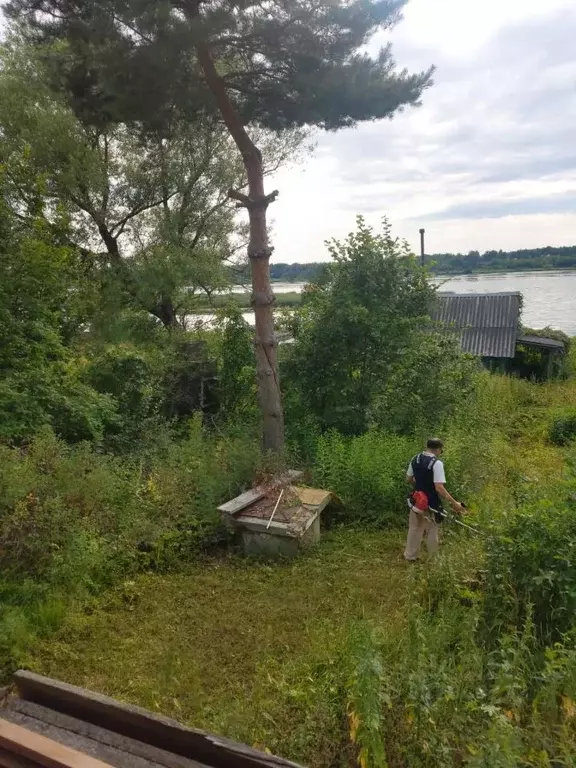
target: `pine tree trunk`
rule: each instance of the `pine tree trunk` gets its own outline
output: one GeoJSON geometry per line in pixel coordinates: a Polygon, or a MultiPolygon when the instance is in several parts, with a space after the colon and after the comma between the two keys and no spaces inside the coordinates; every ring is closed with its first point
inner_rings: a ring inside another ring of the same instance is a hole
{"type": "Polygon", "coordinates": [[[243,156],[250,181],[248,198],[252,201],[263,201],[259,206],[249,205],[250,238],[248,252],[251,267],[252,287],[252,300],[255,316],[255,344],[258,388],[260,404],[263,416],[263,448],[279,453],[284,447],[284,426],[277,358],[277,338],[275,333],[273,309],[275,300],[270,281],[270,258],[272,250],[269,245],[266,212],[268,203],[264,191],[264,181],[260,154],[255,147],[250,156],[243,156]]]}
{"type": "MultiPolygon", "coordinates": [[[[274,297],[271,287],[269,265],[272,249],[269,245],[266,214],[269,204],[276,199],[277,191],[267,196],[264,191],[264,178],[261,153],[250,138],[228,95],[225,84],[217,71],[208,46],[198,45],[197,52],[207,83],[224,121],[242,156],[248,179],[248,195],[231,191],[230,196],[249,211],[250,239],[248,251],[251,268],[253,294],[252,303],[254,308],[256,329],[255,342],[259,398],[263,419],[263,449],[280,453],[284,446],[284,423],[277,360],[277,340],[275,332],[273,311],[274,297]]],[[[200,12],[196,3],[193,13],[196,18],[200,12]]]]}

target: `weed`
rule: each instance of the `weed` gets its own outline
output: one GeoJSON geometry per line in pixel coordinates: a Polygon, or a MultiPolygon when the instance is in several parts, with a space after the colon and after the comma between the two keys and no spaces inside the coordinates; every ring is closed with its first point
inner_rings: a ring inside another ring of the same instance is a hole
{"type": "Polygon", "coordinates": [[[382,731],[382,708],[384,704],[384,675],[380,650],[373,632],[363,624],[351,628],[347,654],[350,670],[348,674],[348,696],[347,709],[350,732],[350,741],[358,750],[358,762],[361,768],[388,768],[385,752],[384,739],[382,731]]]}
{"type": "Polygon", "coordinates": [[[572,413],[555,419],[550,426],[549,437],[552,443],[561,446],[566,446],[576,439],[576,414],[572,413]]]}

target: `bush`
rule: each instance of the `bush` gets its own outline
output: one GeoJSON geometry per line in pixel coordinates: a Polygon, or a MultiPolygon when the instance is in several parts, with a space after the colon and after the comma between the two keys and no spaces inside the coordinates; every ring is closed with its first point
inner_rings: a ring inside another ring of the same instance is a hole
{"type": "Polygon", "coordinates": [[[344,504],[344,510],[340,516],[340,521],[368,526],[404,525],[406,516],[406,470],[409,460],[417,451],[419,446],[413,439],[374,431],[355,438],[346,438],[335,432],[330,432],[319,439],[313,478],[315,485],[331,490],[341,498],[344,504]]]}
{"type": "Polygon", "coordinates": [[[549,430],[549,438],[552,443],[559,446],[565,446],[576,440],[576,413],[571,414],[556,418],[552,423],[549,430]]]}
{"type": "Polygon", "coordinates": [[[143,352],[127,344],[115,346],[108,346],[87,365],[84,371],[84,378],[96,391],[112,398],[117,407],[116,417],[107,424],[106,435],[106,447],[117,452],[125,452],[135,448],[147,431],[151,431],[158,423],[158,417],[162,400],[162,396],[157,368],[143,352]]]}
{"type": "Polygon", "coordinates": [[[227,421],[254,422],[258,417],[258,400],[255,371],[256,361],[254,349],[254,331],[243,318],[241,310],[235,308],[229,308],[220,315],[219,353],[220,362],[219,379],[219,395],[222,412],[227,421]]]}
{"type": "Polygon", "coordinates": [[[251,438],[211,437],[202,430],[200,419],[192,421],[186,441],[168,444],[163,453],[148,459],[122,459],[97,453],[88,443],[72,448],[48,431],[36,438],[27,451],[0,447],[0,573],[0,648],[11,644],[6,638],[12,637],[20,648],[20,639],[33,630],[44,605],[67,604],[72,598],[90,595],[140,569],[180,567],[224,535],[216,506],[244,489],[251,479],[259,457],[258,442],[251,438]]]}
{"type": "Polygon", "coordinates": [[[412,347],[414,335],[418,336],[434,299],[435,290],[405,244],[392,237],[389,225],[385,221],[382,234],[377,234],[359,217],[357,230],[343,242],[333,242],[329,248],[333,259],[323,280],[309,290],[292,325],[296,340],[288,352],[284,370],[293,387],[299,390],[302,401],[324,430],[332,428],[349,435],[362,434],[370,424],[370,410],[375,396],[383,390],[391,374],[398,369],[407,349],[412,347]]]}
{"type": "Polygon", "coordinates": [[[113,398],[100,394],[83,382],[62,363],[53,362],[49,367],[30,368],[13,373],[0,380],[0,441],[18,444],[31,439],[43,426],[49,426],[64,440],[70,443],[76,443],[87,440],[98,441],[102,439],[107,426],[116,420],[116,408],[113,398]]]}
{"type": "Polygon", "coordinates": [[[363,627],[364,643],[358,644],[358,630],[351,635],[347,656],[357,673],[349,685],[349,711],[360,713],[360,720],[352,719],[352,740],[365,748],[365,756],[376,765],[406,765],[415,768],[470,766],[477,768],[515,768],[520,765],[541,766],[572,765],[576,726],[573,701],[576,694],[576,652],[573,632],[560,644],[548,647],[544,654],[538,652],[537,636],[530,609],[521,624],[494,638],[487,650],[477,632],[481,594],[472,599],[462,580],[461,568],[446,560],[438,560],[430,569],[413,571],[409,581],[410,599],[407,630],[398,635],[383,627],[379,641],[369,627],[363,627]]]}
{"type": "Polygon", "coordinates": [[[561,639],[562,635],[571,628],[576,610],[576,571],[574,567],[574,552],[576,548],[576,504],[572,499],[574,493],[566,486],[564,500],[543,499],[516,513],[505,517],[495,524],[487,553],[487,565],[488,577],[484,616],[485,630],[488,636],[494,636],[510,625],[520,626],[526,617],[527,606],[531,605],[539,643],[548,645],[561,639]]]}
{"type": "Polygon", "coordinates": [[[467,398],[474,397],[475,375],[479,367],[478,360],[461,355],[457,343],[453,338],[430,332],[414,333],[399,360],[391,367],[379,390],[375,395],[369,410],[373,424],[385,430],[409,435],[416,430],[433,433],[465,404],[467,398]]]}
{"type": "Polygon", "coordinates": [[[58,213],[50,225],[38,209],[37,217],[23,220],[15,215],[6,202],[5,177],[0,167],[0,199],[0,440],[19,444],[30,439],[43,425],[49,425],[66,440],[72,442],[101,439],[105,424],[114,416],[114,405],[109,397],[100,395],[81,381],[71,365],[72,356],[67,343],[70,336],[87,320],[81,308],[86,285],[80,278],[82,271],[79,252],[61,244],[69,240],[66,223],[58,213]]]}

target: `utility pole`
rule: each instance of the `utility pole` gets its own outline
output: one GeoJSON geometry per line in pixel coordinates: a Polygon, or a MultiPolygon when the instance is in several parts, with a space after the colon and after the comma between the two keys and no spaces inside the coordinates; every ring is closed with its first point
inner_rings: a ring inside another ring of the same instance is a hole
{"type": "Polygon", "coordinates": [[[421,250],[421,263],[423,267],[425,264],[425,230],[426,229],[422,228],[418,231],[420,232],[421,250]]]}

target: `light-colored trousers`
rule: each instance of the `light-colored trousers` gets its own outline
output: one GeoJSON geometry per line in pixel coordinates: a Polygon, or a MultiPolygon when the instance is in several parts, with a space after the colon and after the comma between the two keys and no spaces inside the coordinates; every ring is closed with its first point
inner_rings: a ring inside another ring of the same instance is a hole
{"type": "Polygon", "coordinates": [[[437,553],[439,546],[439,527],[432,517],[433,513],[429,512],[419,514],[410,510],[409,517],[409,528],[404,556],[406,560],[412,561],[418,559],[422,541],[425,533],[428,553],[432,556],[437,553]]]}

